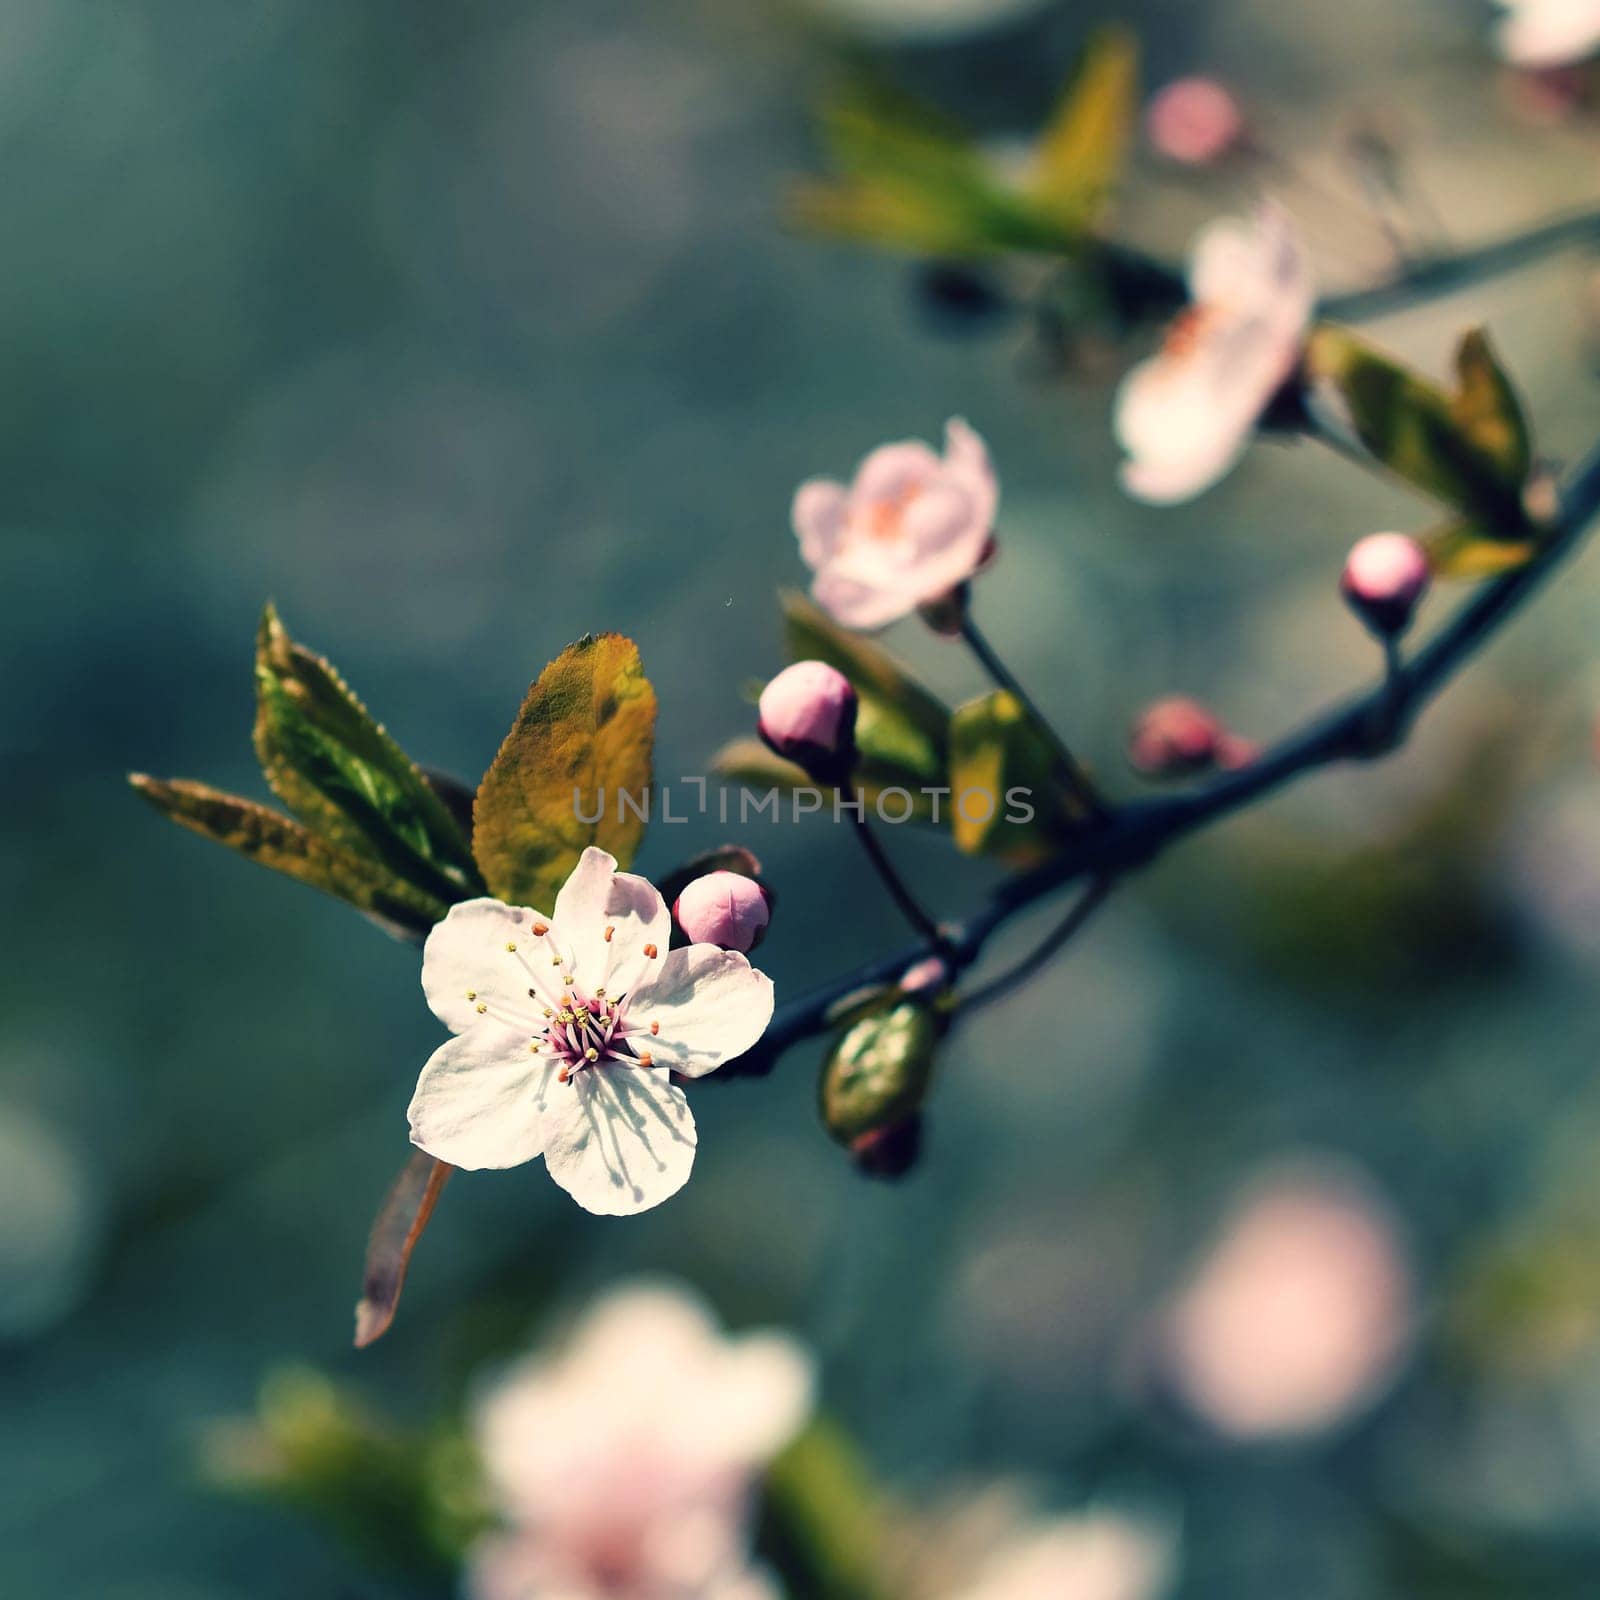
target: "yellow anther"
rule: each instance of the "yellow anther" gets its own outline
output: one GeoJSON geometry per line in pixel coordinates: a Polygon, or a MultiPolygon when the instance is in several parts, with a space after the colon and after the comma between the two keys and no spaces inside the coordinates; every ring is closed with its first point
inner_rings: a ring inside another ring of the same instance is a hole
{"type": "Polygon", "coordinates": [[[468,990],[466,993],[466,998],[470,1001],[476,1000],[477,996],[477,991],[473,990],[468,990]]]}
{"type": "Polygon", "coordinates": [[[604,998],[606,993],[605,987],[597,987],[594,992],[596,998],[604,998]]]}
{"type": "Polygon", "coordinates": [[[570,986],[575,982],[573,975],[569,974],[563,974],[562,979],[563,984],[570,986]]]}
{"type": "Polygon", "coordinates": [[[598,1061],[599,1057],[599,1053],[594,1047],[590,1047],[585,1051],[585,1055],[588,1060],[592,1062],[598,1061]]]}
{"type": "Polygon", "coordinates": [[[505,947],[508,952],[515,952],[517,948],[515,942],[508,942],[505,947]]]}
{"type": "Polygon", "coordinates": [[[486,1014],[488,1008],[487,1007],[486,1003],[480,1002],[475,1007],[478,1014],[486,1014]]]}

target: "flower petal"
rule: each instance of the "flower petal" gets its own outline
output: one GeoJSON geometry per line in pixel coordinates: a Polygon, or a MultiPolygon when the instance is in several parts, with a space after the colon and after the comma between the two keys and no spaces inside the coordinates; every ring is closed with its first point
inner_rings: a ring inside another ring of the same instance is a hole
{"type": "Polygon", "coordinates": [[[909,614],[918,602],[915,595],[904,590],[869,585],[834,568],[819,572],[811,587],[811,595],[815,602],[842,626],[859,630],[870,630],[883,627],[909,614]]]}
{"type": "Polygon", "coordinates": [[[833,480],[813,479],[802,484],[796,492],[792,507],[792,523],[799,542],[802,559],[813,569],[822,568],[834,553],[844,522],[847,504],[847,491],[843,485],[833,480]]]}
{"type": "Polygon", "coordinates": [[[670,913],[656,888],[641,876],[618,872],[616,860],[605,851],[588,846],[557,897],[554,916],[556,947],[571,964],[570,968],[590,992],[598,985],[617,995],[637,984],[651,960],[645,953],[647,946],[664,952],[670,941],[670,913]]]}
{"type": "Polygon", "coordinates": [[[459,903],[430,932],[425,944],[421,981],[430,1008],[447,1027],[460,1034],[479,1027],[495,1031],[511,1028],[531,1034],[543,1028],[543,1000],[529,996],[530,986],[551,987],[540,979],[540,968],[526,959],[533,924],[540,920],[539,913],[485,897],[459,903]]]}
{"type": "Polygon", "coordinates": [[[660,1204],[685,1184],[693,1165],[697,1134],[687,1100],[665,1067],[611,1064],[581,1071],[550,1095],[543,1117],[544,1152],[551,1176],[585,1209],[597,1215],[631,1215],[660,1204]]]}
{"type": "Polygon", "coordinates": [[[667,1066],[683,1076],[700,1077],[752,1047],[764,1033],[774,1008],[773,982],[741,954],[706,945],[693,945],[670,953],[658,974],[633,995],[627,1016],[633,1043],[648,1050],[657,1066],[667,1066]]]}
{"type": "Polygon", "coordinates": [[[857,509],[864,503],[899,500],[917,491],[940,472],[940,459],[927,444],[919,440],[907,440],[883,445],[872,451],[859,466],[850,491],[851,510],[857,509]]]}
{"type": "Polygon", "coordinates": [[[944,459],[947,471],[958,476],[973,491],[977,515],[986,525],[986,532],[992,531],[999,500],[999,486],[985,442],[963,418],[953,417],[946,423],[944,459]]]}
{"type": "Polygon", "coordinates": [[[503,1029],[476,1028],[443,1044],[424,1066],[408,1112],[412,1143],[438,1159],[468,1170],[515,1167],[537,1157],[543,1150],[542,1120],[545,1100],[559,1065],[547,1055],[532,1053],[528,1036],[503,1029]]]}

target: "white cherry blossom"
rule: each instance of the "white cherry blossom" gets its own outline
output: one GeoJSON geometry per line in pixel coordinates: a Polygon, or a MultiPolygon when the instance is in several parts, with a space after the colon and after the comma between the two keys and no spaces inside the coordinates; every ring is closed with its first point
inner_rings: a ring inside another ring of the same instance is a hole
{"type": "Polygon", "coordinates": [[[1314,305],[1314,287],[1306,252],[1291,218],[1279,207],[1268,202],[1250,219],[1221,219],[1203,230],[1192,249],[1188,276],[1192,305],[1173,322],[1161,351],[1129,371],[1116,393],[1114,431],[1128,458],[1121,478],[1130,495],[1151,503],[1170,503],[1193,497],[1224,476],[1243,452],[1262,413],[1297,365],[1314,305]]]}
{"type": "Polygon", "coordinates": [[[614,858],[593,846],[586,850],[547,914],[485,898],[460,903],[429,933],[421,978],[429,1005],[455,1036],[435,1052],[422,1071],[409,1111],[412,1143],[440,1160],[468,1169],[513,1167],[543,1155],[551,1176],[589,1212],[632,1215],[662,1202],[683,1186],[693,1165],[697,1133],[685,1094],[672,1079],[700,1077],[750,1048],[763,1034],[773,1009],[773,984],[740,954],[701,944],[670,951],[670,915],[658,891],[644,878],[618,871],[614,858]]]}
{"type": "Polygon", "coordinates": [[[528,1359],[490,1389],[476,1408],[474,1432],[502,1529],[481,1538],[469,1557],[467,1590],[471,1600],[776,1600],[776,1591],[749,1557],[749,1520],[755,1476],[804,1424],[812,1408],[813,1374],[809,1357],[793,1340],[773,1332],[724,1337],[698,1299],[670,1284],[642,1284],[615,1291],[587,1315],[559,1354],[528,1359]]]}

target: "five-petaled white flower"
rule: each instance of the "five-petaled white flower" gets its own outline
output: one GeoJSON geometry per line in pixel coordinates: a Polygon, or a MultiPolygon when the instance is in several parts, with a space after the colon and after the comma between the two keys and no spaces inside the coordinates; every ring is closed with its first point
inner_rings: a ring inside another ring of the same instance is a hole
{"type": "Polygon", "coordinates": [[[1497,0],[1508,13],[1499,26],[1498,41],[1502,54],[1515,65],[1536,69],[1563,66],[1584,60],[1600,49],[1600,0],[1497,0]]]}
{"type": "Polygon", "coordinates": [[[671,917],[657,889],[641,877],[617,871],[615,858],[591,846],[560,890],[551,915],[482,898],[455,905],[427,939],[421,979],[430,1008],[457,1036],[439,1048],[424,1067],[408,1113],[413,1143],[442,1161],[468,1169],[512,1167],[543,1154],[551,1176],[587,1210],[604,1215],[634,1214],[666,1200],[688,1180],[697,1134],[687,1099],[672,1077],[698,1078],[753,1046],[773,1012],[773,984],[740,954],[702,944],[669,951],[671,917]]]}
{"type": "Polygon", "coordinates": [[[1119,443],[1130,457],[1121,471],[1124,486],[1137,499],[1167,504],[1194,496],[1222,477],[1241,455],[1260,416],[1298,363],[1314,303],[1314,288],[1307,256],[1292,220],[1279,206],[1267,203],[1250,219],[1221,219],[1203,230],[1192,249],[1188,277],[1193,304],[1173,322],[1162,351],[1136,366],[1123,381],[1116,398],[1114,424],[1119,443]]]}
{"type": "Polygon", "coordinates": [[[469,1555],[466,1591],[477,1600],[776,1600],[765,1575],[749,1564],[749,1520],[755,1476],[804,1424],[812,1406],[813,1364],[795,1341],[774,1332],[724,1337],[700,1302],[683,1290],[663,1283],[615,1290],[585,1317],[559,1355],[528,1358],[485,1394],[476,1409],[474,1433],[502,1528],[481,1538],[469,1555]]]}
{"type": "Polygon", "coordinates": [[[941,599],[975,574],[992,556],[999,488],[982,438],[959,417],[947,422],[944,456],[913,439],[879,446],[862,461],[851,484],[816,478],[801,485],[793,500],[792,519],[804,561],[816,572],[811,593],[818,604],[844,626],[861,629],[881,628],[924,604],[941,599]]]}

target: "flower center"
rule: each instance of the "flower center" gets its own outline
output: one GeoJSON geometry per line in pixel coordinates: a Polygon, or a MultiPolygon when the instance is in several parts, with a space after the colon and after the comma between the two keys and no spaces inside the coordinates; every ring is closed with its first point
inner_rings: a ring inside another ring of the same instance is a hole
{"type": "Polygon", "coordinates": [[[1217,320],[1216,308],[1203,304],[1193,304],[1181,311],[1168,326],[1163,343],[1163,355],[1183,361],[1193,355],[1217,320]]]}
{"type": "Polygon", "coordinates": [[[627,997],[609,998],[602,987],[588,996],[573,986],[567,990],[566,1003],[551,1015],[543,1036],[544,1046],[563,1063],[557,1078],[566,1083],[580,1070],[598,1067],[610,1061],[625,1061],[631,1065],[648,1064],[649,1056],[637,1056],[627,1041],[627,997]]]}
{"type": "Polygon", "coordinates": [[[901,537],[904,514],[919,493],[916,487],[908,485],[895,493],[876,500],[860,511],[852,521],[852,532],[878,542],[891,542],[901,537]]]}

